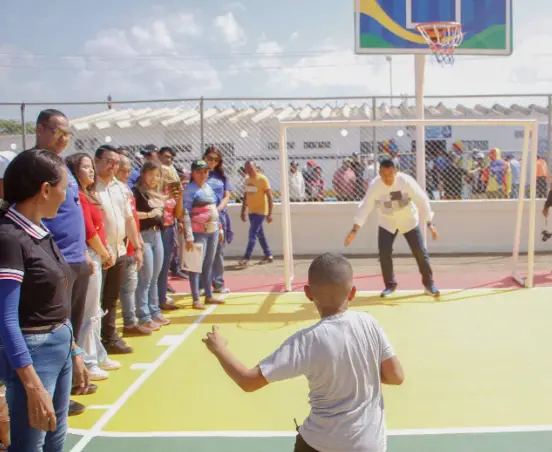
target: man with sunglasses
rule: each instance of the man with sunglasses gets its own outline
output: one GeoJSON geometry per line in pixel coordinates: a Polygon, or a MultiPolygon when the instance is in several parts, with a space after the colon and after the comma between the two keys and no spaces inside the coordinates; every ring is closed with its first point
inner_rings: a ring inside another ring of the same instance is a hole
{"type": "MultiPolygon", "coordinates": [[[[68,276],[68,289],[71,302],[71,320],[74,338],[76,342],[84,319],[84,310],[89,281],[92,270],[92,262],[88,256],[83,213],[80,205],[78,184],[69,170],[69,184],[66,191],[66,199],[61,205],[55,218],[42,220],[53,236],[62,254],[72,270],[72,274],[68,276]]],[[[69,121],[65,114],[60,111],[52,109],[40,111],[36,124],[36,144],[34,149],[41,149],[50,151],[59,155],[65,150],[73,134],[69,130],[69,121]]],[[[69,415],[77,415],[85,411],[85,406],[72,400],[69,407],[69,415]]],[[[96,392],[98,386],[90,384],[88,390],[88,394],[96,392]]],[[[72,392],[76,394],[76,389],[72,392]]]]}

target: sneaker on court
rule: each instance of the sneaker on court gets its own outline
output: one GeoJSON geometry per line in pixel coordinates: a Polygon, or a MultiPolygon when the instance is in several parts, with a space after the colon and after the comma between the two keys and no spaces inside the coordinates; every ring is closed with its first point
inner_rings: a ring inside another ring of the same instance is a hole
{"type": "Polygon", "coordinates": [[[440,296],[440,291],[433,285],[430,286],[425,288],[425,294],[436,298],[440,296]]]}
{"type": "Polygon", "coordinates": [[[88,372],[89,378],[92,381],[99,381],[107,379],[109,376],[108,371],[102,370],[99,366],[95,365],[88,368],[88,372]]]}
{"type": "Polygon", "coordinates": [[[231,292],[230,289],[229,289],[225,287],[220,287],[222,288],[215,288],[214,291],[215,293],[224,294],[229,294],[231,292]]]}
{"type": "Polygon", "coordinates": [[[99,364],[99,368],[105,371],[110,371],[117,370],[121,368],[121,364],[117,361],[113,360],[109,358],[106,358],[106,360],[99,364]]]}
{"type": "Polygon", "coordinates": [[[385,290],[381,292],[381,298],[384,298],[389,296],[396,291],[396,286],[392,286],[394,287],[389,287],[385,289],[385,290]]]}

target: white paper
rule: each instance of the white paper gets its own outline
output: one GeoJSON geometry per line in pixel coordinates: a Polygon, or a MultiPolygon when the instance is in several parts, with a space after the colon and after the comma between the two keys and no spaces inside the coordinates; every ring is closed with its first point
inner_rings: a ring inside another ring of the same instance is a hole
{"type": "Polygon", "coordinates": [[[192,251],[186,251],[185,243],[181,250],[181,258],[180,262],[182,270],[190,272],[198,273],[202,273],[203,261],[203,243],[194,243],[194,247],[192,251]]]}

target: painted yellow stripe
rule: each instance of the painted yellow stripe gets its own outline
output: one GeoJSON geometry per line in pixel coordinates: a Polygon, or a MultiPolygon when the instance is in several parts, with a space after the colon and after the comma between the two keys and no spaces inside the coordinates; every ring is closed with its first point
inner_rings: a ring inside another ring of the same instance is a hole
{"type": "Polygon", "coordinates": [[[405,40],[415,43],[422,44],[426,44],[425,39],[419,34],[411,32],[397,24],[383,9],[378,3],[377,0],[360,0],[360,12],[371,17],[394,34],[405,40]]]}

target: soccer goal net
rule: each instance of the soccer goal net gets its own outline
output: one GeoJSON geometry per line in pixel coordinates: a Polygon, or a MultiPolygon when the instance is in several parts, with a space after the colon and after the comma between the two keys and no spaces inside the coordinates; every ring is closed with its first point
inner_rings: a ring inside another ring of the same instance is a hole
{"type": "MultiPolygon", "coordinates": [[[[345,249],[344,240],[353,225],[353,219],[370,183],[378,174],[380,161],[390,158],[399,170],[415,178],[430,199],[440,237],[438,241],[426,240],[430,254],[468,255],[473,254],[512,254],[511,268],[499,268],[523,287],[533,287],[535,240],[536,229],[542,226],[536,215],[535,199],[546,197],[548,184],[539,182],[536,177],[539,126],[536,120],[444,120],[330,121],[294,121],[280,122],[280,162],[269,172],[281,174],[271,182],[281,209],[282,243],[286,290],[291,290],[294,276],[294,256],[334,252],[351,255],[377,255],[377,214],[373,212],[351,246],[345,249]]],[[[398,236],[394,246],[394,254],[411,254],[406,241],[398,236]]],[[[402,201],[390,199],[390,203],[402,201]]]]}

